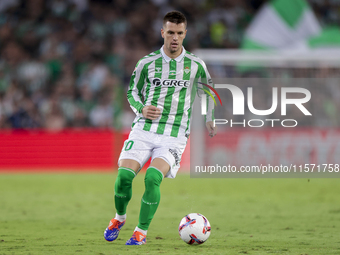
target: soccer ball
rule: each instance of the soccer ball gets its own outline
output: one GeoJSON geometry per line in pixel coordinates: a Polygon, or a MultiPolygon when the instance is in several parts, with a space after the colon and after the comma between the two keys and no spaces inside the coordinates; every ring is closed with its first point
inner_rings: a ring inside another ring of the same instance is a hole
{"type": "Polygon", "coordinates": [[[190,245],[195,244],[195,245],[204,243],[209,237],[210,235],[211,229],[210,224],[207,218],[201,214],[197,213],[191,213],[187,215],[180,221],[178,232],[179,231],[180,236],[183,241],[190,245]]]}

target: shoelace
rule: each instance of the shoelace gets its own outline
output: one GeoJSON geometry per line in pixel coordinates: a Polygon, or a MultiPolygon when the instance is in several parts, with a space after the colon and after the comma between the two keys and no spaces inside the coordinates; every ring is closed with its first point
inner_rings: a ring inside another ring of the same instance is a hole
{"type": "Polygon", "coordinates": [[[143,241],[143,239],[146,237],[140,233],[136,232],[135,232],[132,237],[135,241],[139,242],[143,241]],[[140,241],[137,239],[137,234],[143,237],[141,239],[140,241]]]}
{"type": "Polygon", "coordinates": [[[110,231],[111,230],[115,228],[118,229],[119,227],[119,223],[120,225],[119,221],[114,221],[114,223],[111,222],[112,225],[108,227],[110,231]]]}

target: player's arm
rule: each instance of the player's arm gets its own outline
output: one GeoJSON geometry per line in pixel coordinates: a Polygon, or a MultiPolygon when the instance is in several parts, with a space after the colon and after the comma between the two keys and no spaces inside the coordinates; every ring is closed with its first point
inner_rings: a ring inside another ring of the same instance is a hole
{"type": "Polygon", "coordinates": [[[208,130],[209,134],[210,137],[214,137],[216,135],[217,131],[217,127],[215,125],[214,127],[214,122],[212,121],[208,121],[207,123],[206,121],[206,126],[208,130]]]}
{"type": "MultiPolygon", "coordinates": [[[[206,121],[206,126],[210,137],[214,137],[215,136],[217,132],[217,128],[214,124],[214,102],[213,98],[209,95],[207,95],[206,98],[207,102],[206,103],[207,108],[206,121]]],[[[212,87],[214,87],[211,77],[204,63],[202,63],[201,70],[201,82],[202,82],[212,87]]],[[[214,98],[215,94],[214,92],[210,90],[211,94],[214,98]]],[[[209,88],[204,88],[207,89],[209,88]]],[[[201,91],[203,90],[198,90],[201,91]]]]}
{"type": "Polygon", "coordinates": [[[142,90],[146,82],[147,72],[147,68],[146,70],[145,65],[141,64],[141,61],[139,61],[136,66],[131,78],[128,92],[127,93],[127,97],[130,104],[130,106],[135,113],[137,115],[141,115],[146,118],[149,119],[153,120],[157,119],[160,115],[162,111],[158,108],[152,105],[145,106],[143,102],[142,90]]]}
{"type": "Polygon", "coordinates": [[[144,65],[139,61],[136,66],[135,70],[134,70],[130,80],[129,88],[127,94],[127,98],[129,102],[131,108],[135,113],[136,115],[140,115],[142,114],[142,110],[144,107],[142,92],[145,82],[146,77],[144,65]]]}

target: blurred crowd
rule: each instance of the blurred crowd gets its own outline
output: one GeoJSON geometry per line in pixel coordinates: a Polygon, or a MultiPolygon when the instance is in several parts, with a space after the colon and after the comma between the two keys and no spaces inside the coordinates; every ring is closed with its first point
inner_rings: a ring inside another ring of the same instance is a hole
{"type": "MultiPolygon", "coordinates": [[[[185,0],[148,0],[144,1],[124,0],[0,0],[0,129],[43,128],[58,130],[69,127],[78,127],[125,128],[130,126],[134,115],[130,109],[125,95],[134,66],[140,58],[152,51],[159,49],[162,44],[160,33],[163,17],[166,12],[176,9],[184,13],[188,20],[188,33],[184,45],[188,51],[192,51],[197,48],[237,48],[240,44],[245,29],[265,0],[199,0],[195,1],[185,0]]],[[[339,23],[339,1],[310,0],[321,23],[326,24],[339,23]]]]}

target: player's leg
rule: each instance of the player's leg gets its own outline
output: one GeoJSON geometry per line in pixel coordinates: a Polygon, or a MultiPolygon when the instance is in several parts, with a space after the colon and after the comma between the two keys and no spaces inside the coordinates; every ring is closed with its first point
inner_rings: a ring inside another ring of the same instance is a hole
{"type": "Polygon", "coordinates": [[[150,157],[153,148],[151,143],[152,139],[150,139],[148,132],[140,130],[134,130],[130,133],[129,137],[125,142],[118,161],[119,165],[117,178],[116,179],[114,188],[115,192],[114,200],[116,209],[116,214],[105,231],[104,236],[107,241],[112,241],[117,239],[120,230],[125,223],[126,215],[126,209],[132,195],[132,181],[140,169],[147,161],[150,157]]]}
{"type": "Polygon", "coordinates": [[[116,217],[121,221],[125,220],[126,216],[126,209],[129,202],[132,196],[132,182],[138,171],[141,165],[136,161],[131,159],[122,159],[119,163],[118,174],[115,183],[114,190],[115,194],[114,196],[116,212],[116,217]]]}
{"type": "Polygon", "coordinates": [[[126,209],[129,202],[132,196],[132,182],[137,173],[138,169],[140,168],[140,164],[136,161],[131,159],[121,159],[119,162],[118,174],[115,183],[114,190],[115,192],[114,199],[116,211],[116,215],[110,222],[104,233],[104,236],[107,241],[112,241],[116,240],[121,229],[125,223],[126,217],[126,209]]]}
{"type": "Polygon", "coordinates": [[[168,172],[170,168],[169,164],[161,158],[155,158],[151,163],[149,167],[146,172],[145,179],[145,191],[142,198],[142,202],[138,227],[143,230],[147,230],[156,211],[158,207],[160,200],[160,185],[164,177],[168,172]]]}
{"type": "Polygon", "coordinates": [[[147,231],[152,220],[158,207],[160,200],[160,185],[164,177],[168,172],[170,168],[169,164],[164,160],[160,158],[155,158],[151,163],[146,172],[145,177],[145,191],[142,198],[139,220],[139,223],[134,232],[133,236],[127,241],[126,245],[138,245],[142,244],[146,242],[146,237],[147,231]]]}

